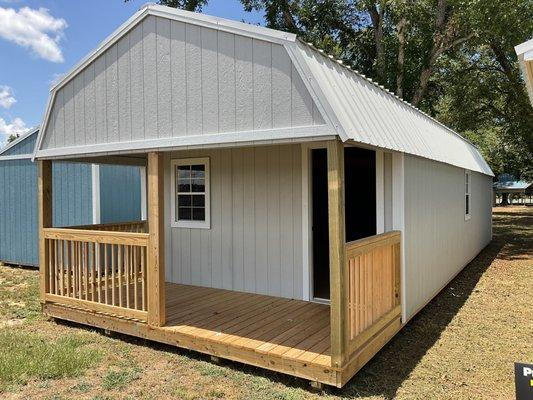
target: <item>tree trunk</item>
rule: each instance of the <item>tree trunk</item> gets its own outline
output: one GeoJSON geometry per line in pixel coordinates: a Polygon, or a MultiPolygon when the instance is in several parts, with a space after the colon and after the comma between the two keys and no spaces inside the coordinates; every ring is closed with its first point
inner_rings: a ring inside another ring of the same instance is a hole
{"type": "Polygon", "coordinates": [[[405,32],[407,24],[407,17],[402,17],[397,26],[397,36],[399,44],[397,63],[396,86],[396,94],[402,99],[404,94],[403,91],[404,72],[405,64],[405,32]]]}
{"type": "Polygon", "coordinates": [[[375,49],[376,53],[376,58],[375,62],[376,70],[376,77],[378,82],[383,83],[384,72],[385,56],[384,48],[383,43],[383,26],[384,4],[382,1],[379,5],[374,4],[367,9],[370,15],[373,27],[375,49]]]}
{"type": "Polygon", "coordinates": [[[416,107],[418,107],[421,101],[426,93],[430,78],[432,74],[433,70],[433,62],[431,62],[429,66],[425,68],[421,71],[419,79],[419,83],[414,93],[411,103],[416,107]]]}
{"type": "Polygon", "coordinates": [[[419,78],[419,83],[410,102],[416,107],[418,106],[425,95],[431,75],[433,71],[434,65],[439,56],[442,52],[442,46],[444,41],[443,34],[444,29],[447,23],[446,13],[447,5],[447,0],[438,0],[435,30],[433,45],[429,53],[430,55],[426,67],[422,69],[419,78]]]}

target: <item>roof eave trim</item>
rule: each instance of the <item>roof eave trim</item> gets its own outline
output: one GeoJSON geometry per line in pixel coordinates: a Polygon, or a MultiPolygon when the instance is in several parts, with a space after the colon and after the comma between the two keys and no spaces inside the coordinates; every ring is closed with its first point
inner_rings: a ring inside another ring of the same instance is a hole
{"type": "Polygon", "coordinates": [[[42,141],[45,135],[51,112],[52,105],[54,101],[56,92],[55,91],[49,96],[43,120],[41,124],[41,129],[39,130],[37,139],[31,159],[34,161],[36,157],[37,152],[39,151],[41,147],[42,141]]]}
{"type": "Polygon", "coordinates": [[[178,137],[139,140],[127,142],[101,143],[88,145],[38,150],[35,155],[37,159],[44,159],[52,157],[60,157],[80,155],[90,155],[115,154],[137,152],[146,152],[156,150],[171,150],[175,148],[180,148],[230,146],[246,143],[262,142],[272,144],[280,142],[297,142],[337,136],[328,124],[314,125],[285,128],[280,128],[221,133],[204,134],[178,137]]]}

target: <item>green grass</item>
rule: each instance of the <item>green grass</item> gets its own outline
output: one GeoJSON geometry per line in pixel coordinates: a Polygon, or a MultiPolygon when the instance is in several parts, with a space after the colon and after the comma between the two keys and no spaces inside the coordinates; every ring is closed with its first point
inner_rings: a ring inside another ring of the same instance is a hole
{"type": "Polygon", "coordinates": [[[139,379],[140,374],[141,370],[138,368],[133,368],[133,369],[109,370],[104,377],[102,385],[105,390],[119,390],[123,389],[130,383],[135,380],[139,379]]]}
{"type": "Polygon", "coordinates": [[[38,276],[30,271],[18,268],[12,268],[10,274],[2,274],[0,281],[0,319],[4,321],[9,320],[33,320],[43,318],[40,311],[39,294],[39,283],[38,276]]]}
{"type": "Polygon", "coordinates": [[[76,392],[81,393],[86,393],[90,391],[92,387],[89,383],[82,381],[73,386],[71,389],[76,392]]]}
{"type": "Polygon", "coordinates": [[[64,377],[74,377],[83,374],[86,370],[100,361],[101,357],[100,351],[87,345],[86,341],[78,337],[68,335],[53,341],[32,333],[20,333],[15,330],[0,330],[0,346],[2,353],[0,359],[0,389],[10,384],[26,384],[31,378],[46,379],[56,379],[64,377]]]}

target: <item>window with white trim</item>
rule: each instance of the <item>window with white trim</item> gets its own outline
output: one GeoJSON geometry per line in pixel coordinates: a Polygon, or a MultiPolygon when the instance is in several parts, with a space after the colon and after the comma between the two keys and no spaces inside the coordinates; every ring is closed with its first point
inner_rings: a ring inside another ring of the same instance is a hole
{"type": "Polygon", "coordinates": [[[470,171],[465,171],[465,220],[466,220],[470,219],[471,215],[471,175],[470,171]]]}
{"type": "Polygon", "coordinates": [[[210,229],[210,223],[209,178],[209,158],[190,158],[188,159],[176,159],[171,162],[172,172],[172,205],[171,210],[172,218],[171,227],[194,228],[199,228],[210,229]]]}

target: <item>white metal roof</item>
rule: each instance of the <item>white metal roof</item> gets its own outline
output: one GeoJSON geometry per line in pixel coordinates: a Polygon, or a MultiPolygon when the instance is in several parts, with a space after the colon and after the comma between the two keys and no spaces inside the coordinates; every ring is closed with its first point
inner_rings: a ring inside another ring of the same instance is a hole
{"type": "Polygon", "coordinates": [[[489,175],[493,175],[492,171],[479,152],[471,143],[452,130],[365,77],[308,44],[298,41],[292,48],[294,55],[301,61],[308,81],[329,114],[337,132],[341,138],[410,154],[450,164],[489,175]]]}
{"type": "Polygon", "coordinates": [[[285,47],[329,127],[345,141],[349,140],[382,148],[411,154],[490,175],[494,174],[478,151],[472,144],[455,132],[360,74],[311,46],[298,40],[295,35],[258,26],[152,4],[148,4],[142,8],[79,63],[55,85],[51,89],[49,102],[35,152],[38,157],[55,93],[149,14],[281,44],[285,47]]]}
{"type": "Polygon", "coordinates": [[[516,53],[517,53],[521,68],[528,92],[531,103],[533,107],[533,39],[516,46],[515,49],[516,53]]]}

